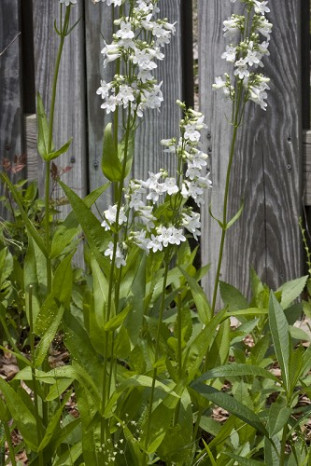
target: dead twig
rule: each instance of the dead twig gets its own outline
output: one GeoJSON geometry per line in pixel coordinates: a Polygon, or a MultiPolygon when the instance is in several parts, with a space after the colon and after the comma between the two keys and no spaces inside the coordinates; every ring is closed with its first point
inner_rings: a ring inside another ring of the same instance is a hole
{"type": "Polygon", "coordinates": [[[21,33],[22,32],[18,32],[16,35],[11,41],[0,53],[0,58],[7,50],[15,41],[17,39],[21,33]]]}

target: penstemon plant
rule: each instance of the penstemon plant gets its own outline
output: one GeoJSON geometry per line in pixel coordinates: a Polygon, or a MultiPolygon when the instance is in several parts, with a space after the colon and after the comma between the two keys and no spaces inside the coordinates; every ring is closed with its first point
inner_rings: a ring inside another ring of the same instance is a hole
{"type": "MultiPolygon", "coordinates": [[[[238,131],[242,123],[247,102],[251,101],[258,105],[265,111],[267,104],[267,94],[269,79],[258,71],[258,67],[263,67],[262,58],[270,54],[268,50],[272,25],[265,16],[270,10],[267,1],[251,0],[243,0],[239,3],[244,4],[245,10],[243,15],[234,14],[222,23],[224,34],[229,43],[226,47],[226,51],[222,54],[222,58],[232,65],[232,73],[227,73],[222,77],[216,77],[213,87],[215,90],[222,89],[224,93],[232,102],[231,124],[233,128],[225,185],[222,218],[216,219],[221,228],[221,234],[219,254],[212,303],[212,312],[215,313],[216,302],[221,272],[221,268],[226,232],[240,216],[242,212],[243,205],[232,219],[228,220],[228,211],[230,176],[235,153],[238,131]]],[[[237,0],[230,0],[233,4],[237,0]]]]}
{"type": "Polygon", "coordinates": [[[0,397],[1,443],[6,439],[10,464],[16,464],[15,452],[25,449],[30,464],[40,466],[85,465],[144,466],[154,464],[173,466],[259,464],[284,466],[310,464],[310,454],[303,436],[303,428],[311,409],[298,404],[299,398],[309,396],[311,352],[300,345],[309,335],[293,326],[303,307],[295,302],[306,284],[307,276],[291,281],[273,293],[252,273],[253,298],[249,301],[230,285],[219,280],[226,231],[240,217],[241,209],[230,221],[227,214],[230,177],[238,133],[248,101],[253,101],[265,110],[269,79],[256,71],[268,49],[272,26],[265,17],[269,10],[267,1],[241,0],[246,14],[234,15],[224,22],[224,32],[230,43],[222,56],[232,66],[232,72],[216,79],[214,88],[222,89],[231,102],[233,131],[225,191],[219,257],[215,286],[211,306],[199,283],[209,267],[198,270],[193,266],[197,250],[191,251],[188,238],[198,239],[202,233],[199,209],[203,204],[206,189],[212,188],[208,167],[208,157],[201,149],[201,132],[205,127],[203,115],[178,102],[182,117],[177,135],[161,142],[166,158],[176,157],[176,173],[169,173],[165,168],[156,173],[149,172],[147,179],[132,179],[130,175],[134,156],[135,131],[146,113],[160,108],[164,95],[153,73],[175,31],[175,25],[161,18],[158,0],[101,0],[114,9],[114,32],[111,44],[105,43],[102,51],[104,66],[115,67],[112,82],[101,81],[97,91],[103,111],[113,114],[112,122],[104,128],[102,170],[108,182],[82,199],[59,179],[73,211],[56,225],[50,198],[51,161],[68,150],[71,139],[58,150],[53,146],[53,126],[58,73],[64,42],[75,25],[70,26],[70,12],[78,0],[60,0],[60,23],[55,29],[60,38],[49,115],[45,113],[42,98],[37,97],[38,151],[46,165],[46,190],[40,213],[40,220],[29,217],[29,188],[14,186],[6,175],[1,174],[15,201],[14,209],[23,220],[27,251],[14,259],[13,241],[0,236],[0,323],[8,342],[0,347],[16,355],[21,370],[9,383],[0,378],[0,389],[6,403],[0,397]],[[28,332],[26,350],[11,334],[4,315],[14,305],[24,314],[28,332]],[[71,359],[63,366],[50,368],[50,347],[57,335],[65,344],[71,359]],[[91,207],[110,185],[114,199],[99,219],[92,213],[91,207]],[[71,263],[83,230],[85,269],[80,271],[71,263]],[[16,427],[24,439],[22,445],[15,447],[10,434],[16,427]],[[225,307],[216,312],[216,300],[219,291],[225,307]],[[229,326],[232,316],[240,323],[236,329],[229,326]],[[216,421],[219,411],[222,407],[223,419],[216,421]]]}

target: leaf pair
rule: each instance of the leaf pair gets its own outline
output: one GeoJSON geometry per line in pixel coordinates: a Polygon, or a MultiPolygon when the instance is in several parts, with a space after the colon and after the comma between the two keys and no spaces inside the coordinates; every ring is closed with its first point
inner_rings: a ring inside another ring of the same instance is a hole
{"type": "Polygon", "coordinates": [[[37,95],[37,118],[38,130],[37,143],[38,151],[40,155],[44,161],[49,162],[54,159],[65,153],[69,148],[73,139],[71,137],[60,149],[56,150],[52,140],[52,136],[50,133],[49,123],[47,118],[42,99],[39,93],[37,95]]]}

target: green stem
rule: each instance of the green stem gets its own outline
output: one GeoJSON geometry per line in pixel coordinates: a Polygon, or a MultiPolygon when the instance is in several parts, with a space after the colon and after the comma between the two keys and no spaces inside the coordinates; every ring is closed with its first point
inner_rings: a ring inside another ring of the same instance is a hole
{"type": "MultiPolygon", "coordinates": [[[[215,280],[211,312],[214,316],[215,310],[217,297],[220,278],[224,247],[227,229],[229,192],[231,173],[234,156],[237,137],[239,127],[241,123],[242,116],[240,107],[242,94],[242,89],[240,84],[239,95],[235,115],[233,123],[233,131],[231,143],[230,148],[228,165],[226,174],[226,178],[224,195],[223,208],[222,227],[222,231],[219,249],[218,259],[215,280]]],[[[245,107],[243,104],[242,113],[245,107]]]]}
{"type": "MultiPolygon", "coordinates": [[[[37,381],[35,371],[36,362],[35,355],[34,327],[33,314],[33,288],[31,284],[29,287],[29,313],[30,335],[29,333],[30,340],[31,360],[32,358],[31,370],[33,386],[34,400],[35,411],[36,423],[38,442],[40,443],[42,437],[42,433],[40,427],[41,421],[40,423],[39,404],[39,399],[37,385],[37,381]]],[[[42,450],[39,453],[39,465],[44,466],[42,450]]]]}
{"type": "Polygon", "coordinates": [[[284,466],[285,465],[286,453],[286,445],[288,430],[288,424],[286,424],[283,430],[282,438],[281,442],[280,461],[280,466],[284,466]]]}
{"type": "Polygon", "coordinates": [[[16,460],[15,457],[14,449],[12,441],[11,436],[10,430],[8,425],[5,421],[4,423],[4,427],[5,435],[6,438],[9,451],[10,458],[11,464],[13,466],[17,466],[16,460]]]}
{"type": "MultiPolygon", "coordinates": [[[[119,275],[119,279],[114,287],[114,280],[116,265],[116,256],[119,238],[119,220],[122,203],[122,196],[125,178],[128,155],[129,142],[131,126],[131,105],[129,103],[127,125],[125,135],[124,154],[122,167],[121,180],[116,191],[117,197],[116,230],[114,234],[113,249],[110,271],[107,310],[106,321],[109,321],[111,315],[113,294],[115,299],[115,306],[116,312],[118,312],[120,283],[121,277],[121,270],[119,275]],[[115,288],[115,293],[113,293],[114,288],[115,288]]],[[[108,356],[109,339],[107,334],[105,337],[105,355],[103,372],[102,401],[102,409],[105,405],[110,396],[110,392],[114,362],[114,346],[113,341],[111,347],[109,375],[108,372],[108,361],[107,354],[108,356]]],[[[104,443],[106,435],[106,420],[102,417],[101,428],[101,439],[104,443]]]]}
{"type": "Polygon", "coordinates": [[[163,315],[165,307],[165,294],[170,261],[170,252],[168,249],[165,259],[165,265],[163,282],[161,299],[157,331],[156,339],[155,356],[155,366],[153,370],[153,375],[152,379],[151,392],[149,403],[147,419],[146,433],[145,442],[145,448],[146,450],[149,442],[151,421],[152,408],[154,399],[155,386],[157,375],[157,369],[156,365],[159,357],[160,341],[161,326],[163,318],[163,315]]]}
{"type": "Polygon", "coordinates": [[[178,361],[178,366],[179,378],[181,381],[182,377],[182,327],[181,306],[181,298],[180,294],[178,294],[177,299],[177,306],[178,316],[177,314],[178,322],[178,332],[177,336],[178,340],[178,353],[177,357],[178,361]]]}
{"type": "MultiPolygon", "coordinates": [[[[56,99],[57,85],[61,60],[65,39],[68,32],[71,8],[67,6],[66,10],[64,22],[61,26],[60,42],[57,55],[53,79],[52,90],[49,119],[48,153],[50,154],[53,150],[53,137],[54,119],[56,99]]],[[[46,161],[45,168],[45,227],[46,239],[47,259],[46,263],[47,271],[47,291],[50,292],[51,288],[51,278],[52,276],[50,256],[50,187],[51,165],[51,161],[46,161]]]]}

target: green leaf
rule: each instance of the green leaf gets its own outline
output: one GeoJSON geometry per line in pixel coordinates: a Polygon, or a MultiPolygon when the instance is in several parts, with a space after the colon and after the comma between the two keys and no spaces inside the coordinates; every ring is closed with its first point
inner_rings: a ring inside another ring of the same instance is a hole
{"type": "Polygon", "coordinates": [[[110,236],[101,226],[100,222],[80,197],[72,190],[62,182],[58,181],[64,191],[70,203],[77,218],[81,225],[91,250],[102,270],[106,270],[109,271],[110,266],[110,262],[101,254],[101,250],[109,240],[110,236]]]}
{"type": "Polygon", "coordinates": [[[123,323],[126,318],[128,314],[131,309],[131,305],[127,305],[121,312],[113,317],[107,322],[105,323],[104,328],[105,331],[114,331],[123,323]]]}
{"type": "MultiPolygon", "coordinates": [[[[39,93],[37,93],[37,121],[38,127],[37,144],[38,152],[44,161],[48,161],[49,159],[48,157],[50,148],[49,147],[49,126],[42,99],[39,93]]],[[[51,145],[52,150],[55,149],[51,140],[51,145]]]]}
{"type": "Polygon", "coordinates": [[[224,303],[224,305],[228,305],[229,307],[229,311],[241,310],[246,309],[249,307],[246,299],[239,290],[234,287],[231,285],[222,281],[220,281],[220,291],[221,297],[224,303]]]}
{"type": "Polygon", "coordinates": [[[266,464],[266,463],[259,461],[253,460],[249,458],[242,457],[238,455],[236,455],[230,452],[225,452],[223,453],[233,459],[237,460],[239,465],[252,466],[265,466],[266,464]]]}
{"type": "Polygon", "coordinates": [[[8,422],[11,420],[11,416],[7,406],[5,404],[2,398],[0,398],[0,421],[3,422],[8,422]]]}
{"type": "Polygon", "coordinates": [[[185,270],[179,267],[179,269],[186,279],[189,285],[196,308],[201,321],[205,325],[209,323],[212,317],[210,305],[204,292],[201,287],[194,278],[189,275],[185,270]]]}
{"type": "Polygon", "coordinates": [[[120,143],[118,145],[118,157],[121,162],[121,164],[123,160],[125,155],[126,155],[127,159],[125,171],[125,175],[124,173],[125,178],[128,176],[131,170],[133,161],[134,154],[135,136],[134,138],[135,132],[136,131],[131,131],[127,142],[127,154],[124,153],[126,149],[125,145],[126,139],[126,133],[120,143]]]}
{"type": "MultiPolygon", "coordinates": [[[[52,240],[50,257],[53,258],[59,256],[81,230],[79,222],[74,211],[73,210],[66,218],[57,228],[53,236],[52,240]]],[[[91,209],[90,208],[96,201],[106,190],[110,185],[110,183],[106,183],[90,193],[83,200],[83,201],[87,208],[91,209]]]]}
{"type": "Polygon", "coordinates": [[[280,407],[277,403],[273,403],[270,407],[269,409],[268,428],[269,434],[271,438],[275,435],[279,433],[285,426],[287,423],[292,411],[290,408],[283,406],[285,407],[280,407]]]}
{"type": "Polygon", "coordinates": [[[0,252],[0,288],[9,277],[13,270],[13,258],[8,249],[7,248],[3,248],[0,252]]]}
{"type": "Polygon", "coordinates": [[[23,204],[22,198],[21,198],[20,194],[15,187],[11,182],[6,174],[0,172],[0,177],[2,180],[8,187],[13,196],[14,199],[18,206],[22,219],[25,224],[27,230],[30,235],[34,240],[44,255],[47,258],[47,251],[43,240],[33,224],[29,218],[28,215],[24,209],[23,204]]]}
{"type": "Polygon", "coordinates": [[[267,432],[258,415],[252,411],[246,406],[239,402],[234,398],[226,393],[219,391],[212,387],[199,382],[197,383],[196,381],[191,384],[192,388],[196,391],[203,397],[221,407],[242,420],[266,436],[268,436],[268,432],[267,432]]]}
{"type": "Polygon", "coordinates": [[[36,367],[40,367],[43,363],[49,351],[50,346],[55,336],[59,326],[61,323],[64,312],[65,309],[63,305],[59,306],[56,303],[54,299],[46,301],[45,302],[40,310],[38,318],[47,320],[45,321],[50,323],[46,328],[45,332],[42,336],[40,341],[36,348],[35,357],[35,363],[36,367]]]}
{"type": "Polygon", "coordinates": [[[68,445],[64,452],[58,457],[56,461],[53,462],[52,466],[64,466],[76,464],[76,462],[81,455],[82,453],[82,444],[80,440],[79,442],[78,442],[71,446],[68,445]]]}
{"type": "Polygon", "coordinates": [[[289,377],[290,343],[289,327],[283,310],[279,303],[275,297],[272,291],[270,292],[269,313],[269,323],[275,350],[275,353],[282,372],[283,381],[286,389],[288,389],[290,384],[289,377]]]}
{"type": "MultiPolygon", "coordinates": [[[[36,452],[38,448],[39,442],[37,434],[38,430],[37,427],[37,420],[30,410],[21,398],[10,385],[6,382],[0,377],[0,389],[5,399],[7,407],[9,410],[13,419],[25,442],[29,448],[36,452]]],[[[31,399],[29,396],[29,405],[33,405],[31,399]]]]}
{"type": "Polygon", "coordinates": [[[137,342],[142,329],[144,312],[145,309],[144,302],[146,294],[146,261],[147,263],[146,255],[142,250],[142,255],[137,262],[138,267],[136,269],[131,283],[132,301],[132,309],[128,316],[127,315],[126,326],[131,342],[134,346],[137,342]]]}
{"type": "Polygon", "coordinates": [[[53,416],[48,425],[45,431],[44,436],[39,446],[37,451],[42,451],[50,442],[54,436],[58,434],[55,430],[61,430],[60,427],[59,423],[62,416],[63,410],[65,406],[71,395],[71,394],[70,390],[64,397],[61,404],[60,405],[53,416]]]}
{"type": "Polygon", "coordinates": [[[311,339],[311,338],[310,334],[305,331],[301,328],[294,326],[289,326],[289,331],[292,338],[298,340],[306,341],[310,341],[311,339]]]}
{"type": "Polygon", "coordinates": [[[119,159],[118,154],[118,149],[115,145],[112,130],[112,123],[108,123],[104,130],[103,144],[102,161],[102,172],[110,181],[115,182],[121,181],[122,177],[122,165],[119,159]]]}
{"type": "Polygon", "coordinates": [[[50,161],[54,159],[67,152],[72,142],[73,138],[70,138],[61,148],[56,151],[52,152],[47,155],[47,161],[50,161]]]}
{"type": "Polygon", "coordinates": [[[227,313],[231,316],[237,316],[235,317],[243,316],[247,317],[248,316],[258,316],[267,315],[268,313],[268,309],[252,308],[246,308],[248,309],[243,309],[229,312],[227,313]]]}
{"type": "Polygon", "coordinates": [[[273,446],[272,441],[278,446],[280,442],[277,436],[275,436],[271,439],[267,438],[264,439],[264,453],[265,463],[269,466],[279,466],[280,464],[280,459],[278,453],[273,446]]]}
{"type": "Polygon", "coordinates": [[[237,213],[231,218],[229,222],[226,223],[226,230],[228,230],[240,217],[243,211],[244,206],[244,202],[242,202],[240,207],[237,213]]]}
{"type": "Polygon", "coordinates": [[[270,379],[276,381],[279,379],[268,371],[258,366],[247,364],[231,363],[233,364],[229,364],[214,368],[206,372],[200,377],[195,381],[198,382],[218,378],[224,378],[229,379],[232,377],[241,377],[245,376],[262,377],[265,379],[270,379]]]}
{"type": "MultiPolygon", "coordinates": [[[[154,453],[158,449],[164,438],[171,424],[176,407],[179,401],[175,394],[168,394],[154,410],[151,414],[149,442],[146,446],[147,453],[154,453]]],[[[146,430],[145,428],[142,436],[144,440],[146,430]]]]}
{"type": "Polygon", "coordinates": [[[57,302],[63,304],[68,307],[71,300],[72,292],[72,282],[73,278],[71,262],[73,256],[73,252],[63,259],[58,266],[55,272],[52,283],[52,293],[57,302]]]}
{"type": "Polygon", "coordinates": [[[305,288],[308,277],[309,276],[303,276],[303,277],[289,281],[282,285],[282,286],[277,290],[282,292],[281,303],[282,308],[285,309],[296,299],[300,296],[304,288],[305,288]]]}
{"type": "Polygon", "coordinates": [[[225,317],[226,312],[224,308],[212,318],[205,328],[200,331],[198,335],[196,335],[188,341],[187,346],[184,351],[184,356],[183,367],[184,371],[188,372],[188,380],[192,381],[201,365],[203,360],[206,355],[209,348],[212,343],[217,335],[216,330],[225,317]]]}

